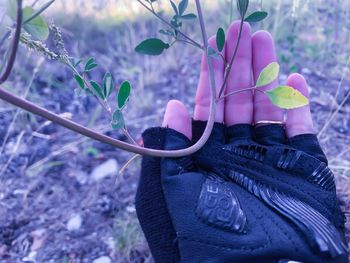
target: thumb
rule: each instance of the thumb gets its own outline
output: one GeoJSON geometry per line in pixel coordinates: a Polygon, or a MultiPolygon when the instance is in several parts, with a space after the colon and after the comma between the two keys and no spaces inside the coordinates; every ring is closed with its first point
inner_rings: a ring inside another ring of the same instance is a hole
{"type": "Polygon", "coordinates": [[[191,118],[189,113],[185,105],[181,102],[177,100],[170,100],[167,105],[163,120],[163,122],[162,126],[165,127],[171,128],[185,135],[188,139],[192,140],[192,129],[191,118]]]}

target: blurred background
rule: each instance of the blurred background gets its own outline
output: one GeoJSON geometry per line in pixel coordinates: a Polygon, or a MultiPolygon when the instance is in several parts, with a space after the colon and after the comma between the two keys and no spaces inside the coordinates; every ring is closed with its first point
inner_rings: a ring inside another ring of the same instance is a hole
{"type": "MultiPolygon", "coordinates": [[[[78,135],[66,129],[0,101],[0,261],[5,263],[24,262],[53,262],[57,263],[80,262],[108,263],[113,262],[153,262],[135,213],[134,200],[140,169],[140,157],[133,161],[123,172],[119,171],[133,155],[78,135]]],[[[168,37],[157,34],[158,30],[167,28],[135,0],[103,0],[85,1],[57,0],[42,14],[48,23],[53,23],[61,29],[66,48],[70,56],[85,59],[93,57],[99,66],[91,73],[95,79],[102,80],[104,72],[110,71],[117,85],[127,78],[132,84],[132,95],[125,111],[126,124],[134,139],[140,139],[142,131],[148,127],[160,125],[167,101],[171,99],[180,99],[192,112],[199,71],[201,52],[192,46],[178,43],[158,57],[143,56],[134,52],[134,47],[146,38],[155,37],[168,41],[168,37]]],[[[329,163],[336,176],[339,199],[346,216],[350,218],[350,86],[350,1],[304,0],[251,0],[249,11],[264,9],[270,14],[264,21],[252,25],[253,30],[268,29],[275,38],[278,56],[282,69],[280,80],[283,84],[290,73],[298,72],[304,75],[310,87],[313,117],[320,141],[329,159],[329,163]]],[[[74,91],[77,86],[69,69],[58,61],[46,59],[21,44],[10,80],[1,86],[39,105],[113,137],[126,140],[122,132],[110,130],[108,117],[92,96],[78,96],[74,91]]],[[[231,21],[238,18],[235,5],[231,14],[231,0],[209,1],[202,1],[208,34],[214,35],[218,27],[227,28],[231,21]]],[[[0,38],[13,25],[5,11],[6,0],[0,0],[0,38]]],[[[200,29],[196,19],[184,23],[183,31],[201,43],[200,29]]],[[[159,0],[154,6],[166,19],[170,20],[172,10],[168,0],[159,0]]],[[[5,40],[0,47],[0,61],[3,61],[9,40],[5,40]]],[[[41,6],[48,1],[25,0],[24,5],[41,6]]],[[[196,13],[194,1],[190,1],[189,12],[196,13]]],[[[46,42],[48,49],[53,47],[52,36],[46,42]]],[[[348,234],[350,225],[347,221],[348,234]]]]}

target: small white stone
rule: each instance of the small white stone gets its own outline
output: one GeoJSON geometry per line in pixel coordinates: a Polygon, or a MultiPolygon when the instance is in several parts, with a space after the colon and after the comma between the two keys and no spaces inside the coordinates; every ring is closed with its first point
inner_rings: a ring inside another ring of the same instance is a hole
{"type": "Polygon", "coordinates": [[[130,205],[126,207],[126,211],[129,213],[133,213],[136,212],[135,206],[134,205],[130,205]]]}
{"type": "Polygon", "coordinates": [[[81,184],[85,184],[87,182],[88,178],[88,174],[82,171],[76,171],[74,175],[75,175],[76,180],[81,184]]]}
{"type": "Polygon", "coordinates": [[[110,258],[107,256],[104,256],[100,257],[94,260],[93,263],[110,263],[112,262],[110,258]]]}
{"type": "Polygon", "coordinates": [[[91,179],[95,181],[98,181],[110,175],[114,174],[118,172],[119,168],[118,162],[114,159],[110,159],[106,161],[98,166],[94,168],[90,175],[91,179]]]}
{"type": "Polygon", "coordinates": [[[23,258],[22,261],[25,262],[36,262],[36,259],[35,258],[37,254],[37,251],[31,251],[28,255],[28,256],[23,258]]]}
{"type": "Polygon", "coordinates": [[[78,214],[74,214],[74,216],[73,214],[67,223],[67,229],[70,231],[75,231],[79,229],[80,229],[81,225],[82,225],[82,221],[83,221],[81,216],[78,214]]]}

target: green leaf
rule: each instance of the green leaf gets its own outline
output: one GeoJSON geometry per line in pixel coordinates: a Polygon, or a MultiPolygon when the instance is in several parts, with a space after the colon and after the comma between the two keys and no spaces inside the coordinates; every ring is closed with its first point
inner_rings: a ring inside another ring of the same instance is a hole
{"type": "Polygon", "coordinates": [[[194,14],[192,13],[188,13],[190,14],[183,15],[180,17],[181,19],[188,20],[196,19],[198,17],[194,14]]]}
{"type": "Polygon", "coordinates": [[[46,3],[42,6],[29,17],[28,18],[24,20],[23,24],[25,24],[29,22],[34,19],[42,13],[50,6],[56,1],[54,0],[50,0],[50,1],[46,3]]]}
{"type": "Polygon", "coordinates": [[[120,86],[118,94],[118,106],[120,110],[123,106],[124,106],[130,95],[131,91],[131,85],[128,81],[124,81],[120,86]]]}
{"type": "Polygon", "coordinates": [[[242,19],[244,19],[246,13],[249,5],[249,0],[237,0],[237,9],[240,14],[242,19]]]}
{"type": "Polygon", "coordinates": [[[85,65],[85,68],[90,64],[94,63],[94,58],[90,57],[87,61],[85,65]]]}
{"type": "Polygon", "coordinates": [[[114,82],[112,76],[108,71],[107,73],[105,73],[103,80],[103,89],[104,97],[107,98],[109,97],[113,90],[114,86],[114,82]]]}
{"type": "Polygon", "coordinates": [[[74,73],[74,77],[77,83],[79,84],[80,88],[84,90],[85,86],[83,78],[79,75],[75,74],[74,73]]]}
{"type": "Polygon", "coordinates": [[[169,48],[170,46],[169,44],[165,43],[161,40],[156,38],[151,38],[146,40],[145,40],[138,45],[135,49],[135,51],[142,54],[153,55],[161,55],[164,50],[169,48]]]}
{"type": "Polygon", "coordinates": [[[220,52],[223,50],[225,42],[225,34],[224,30],[220,27],[217,31],[216,38],[216,42],[219,53],[220,52]]]}
{"type": "Polygon", "coordinates": [[[246,22],[257,22],[261,21],[267,17],[268,13],[264,11],[255,11],[255,12],[251,14],[246,18],[245,19],[246,22]]]}
{"type": "Polygon", "coordinates": [[[172,26],[176,27],[177,28],[181,27],[182,26],[182,22],[179,20],[182,18],[177,15],[173,16],[173,17],[170,22],[172,26]]]}
{"type": "Polygon", "coordinates": [[[98,64],[94,63],[90,64],[85,70],[86,71],[90,71],[98,66],[98,64]]]}
{"type": "Polygon", "coordinates": [[[270,83],[276,79],[277,79],[279,72],[279,64],[276,62],[272,62],[264,68],[260,74],[256,83],[256,87],[259,87],[264,86],[270,83]]]}
{"type": "Polygon", "coordinates": [[[98,66],[99,65],[95,63],[93,58],[89,58],[85,65],[84,70],[84,71],[88,72],[86,71],[89,71],[98,66]]]}
{"type": "Polygon", "coordinates": [[[265,91],[265,92],[273,104],[281,108],[286,109],[291,109],[301,107],[307,105],[309,102],[308,98],[307,98],[301,93],[297,90],[289,86],[279,86],[271,90],[265,91]]]}
{"type": "Polygon", "coordinates": [[[220,54],[215,50],[211,47],[209,45],[207,51],[208,56],[214,58],[214,59],[218,59],[220,58],[220,54]]]}
{"type": "Polygon", "coordinates": [[[179,4],[179,9],[178,7],[180,17],[182,14],[183,16],[184,11],[187,9],[188,5],[188,0],[182,0],[179,4]]]}
{"type": "Polygon", "coordinates": [[[119,109],[118,109],[114,111],[112,118],[111,125],[113,129],[120,129],[124,127],[125,125],[125,123],[122,111],[119,109]]]}
{"type": "Polygon", "coordinates": [[[170,1],[171,5],[176,15],[180,14],[178,12],[178,11],[177,7],[173,1],[171,0],[170,1]]]}
{"type": "Polygon", "coordinates": [[[171,36],[175,36],[174,32],[170,30],[166,29],[160,29],[158,32],[161,34],[171,36]]]}
{"type": "Polygon", "coordinates": [[[99,98],[103,100],[104,99],[105,99],[104,95],[103,94],[102,88],[99,84],[94,81],[91,80],[90,82],[91,86],[95,92],[95,93],[99,98]]]}
{"type": "MultiPolygon", "coordinates": [[[[25,24],[23,24],[23,28],[31,35],[35,38],[39,39],[39,40],[43,41],[47,39],[49,35],[49,29],[47,24],[44,19],[41,16],[37,16],[25,24]]],[[[23,9],[23,21],[25,21],[32,16],[35,12],[33,8],[28,6],[23,9]]]]}

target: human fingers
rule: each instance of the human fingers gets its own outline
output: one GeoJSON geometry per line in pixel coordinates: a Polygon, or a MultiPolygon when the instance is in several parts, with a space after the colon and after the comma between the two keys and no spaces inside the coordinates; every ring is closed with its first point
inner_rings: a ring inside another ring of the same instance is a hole
{"type": "MultiPolygon", "coordinates": [[[[252,61],[252,50],[251,29],[248,23],[243,24],[241,36],[237,52],[230,72],[227,81],[227,86],[225,94],[239,90],[252,87],[252,77],[251,73],[252,61]]],[[[226,126],[230,126],[234,124],[252,124],[253,118],[253,95],[252,91],[246,91],[228,96],[225,100],[225,122],[226,126]]],[[[240,21],[236,21],[231,24],[228,30],[226,45],[226,59],[229,63],[234,53],[235,48],[237,44],[240,28],[240,21]]]]}
{"type": "MultiPolygon", "coordinates": [[[[262,70],[268,65],[273,62],[277,61],[275,50],[274,42],[272,36],[266,31],[259,31],[254,33],[252,37],[253,66],[253,72],[255,84],[262,70]]],[[[283,110],[280,108],[272,104],[268,97],[264,94],[260,92],[256,92],[254,95],[254,122],[256,123],[260,121],[283,121],[283,110]]],[[[263,87],[259,87],[259,89],[264,90],[268,90],[278,85],[278,80],[276,80],[271,83],[263,87]]]]}
{"type": "MultiPolygon", "coordinates": [[[[205,54],[203,54],[202,57],[200,76],[197,89],[195,102],[194,115],[195,120],[207,121],[209,116],[210,108],[210,79],[207,60],[205,54]]],[[[224,76],[224,63],[221,58],[217,59],[210,58],[212,62],[214,75],[215,79],[216,89],[216,93],[218,93],[222,85],[224,76]]],[[[222,100],[217,104],[216,111],[215,122],[222,123],[224,119],[224,101],[222,100]]],[[[208,42],[208,43],[213,49],[217,50],[216,43],[216,37],[211,37],[208,42]]],[[[221,54],[225,54],[225,46],[224,48],[221,54]]]]}

